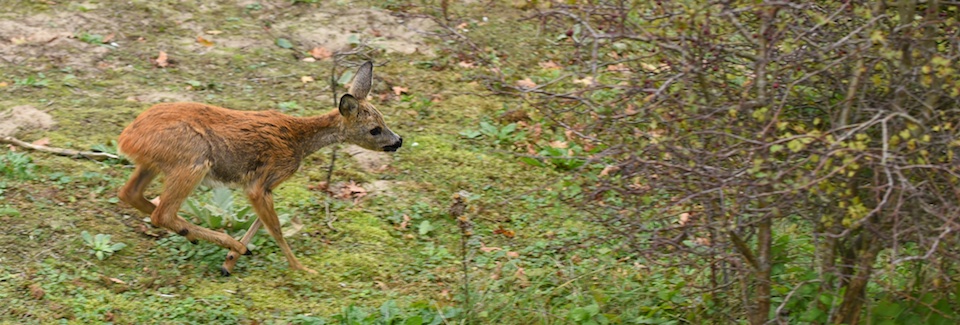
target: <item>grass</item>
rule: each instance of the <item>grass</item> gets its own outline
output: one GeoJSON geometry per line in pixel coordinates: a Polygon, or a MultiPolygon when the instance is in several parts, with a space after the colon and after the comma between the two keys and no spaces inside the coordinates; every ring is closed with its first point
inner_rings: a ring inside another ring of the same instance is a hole
{"type": "MultiPolygon", "coordinates": [[[[332,199],[307,187],[325,179],[330,149],[324,149],[307,159],[298,174],[275,191],[277,210],[303,218],[304,228],[287,242],[305,265],[321,272],[316,276],[290,270],[278,248],[265,232],[254,239],[255,255],[241,257],[232,277],[220,277],[218,267],[227,252],[211,243],[190,244],[181,237],[150,227],[141,213],[118,201],[115,194],[132,170],[118,161],[102,163],[37,153],[3,152],[0,186],[0,298],[0,323],[253,323],[371,322],[378,319],[430,323],[464,316],[460,286],[459,230],[446,211],[453,194],[463,190],[472,194],[470,215],[476,224],[471,270],[475,283],[473,316],[479,323],[581,323],[630,320],[640,316],[629,308],[635,297],[614,292],[637,293],[644,276],[602,246],[575,252],[559,252],[561,242],[587,238],[595,232],[562,199],[564,173],[553,168],[528,166],[503,149],[516,134],[470,139],[459,134],[494,120],[508,106],[521,104],[479,94],[484,90],[469,81],[470,71],[453,69],[437,71],[407,62],[450,60],[421,54],[378,54],[375,74],[385,82],[409,88],[406,97],[377,103],[392,129],[406,138],[386,172],[367,174],[349,159],[338,159],[334,181],[392,181],[391,195],[368,197],[356,202],[332,199]],[[111,235],[110,242],[127,244],[100,261],[91,254],[80,233],[111,235]],[[333,218],[335,230],[326,227],[327,205],[333,218]],[[480,247],[499,248],[486,253],[480,247]]],[[[272,19],[293,21],[316,10],[343,10],[335,4],[265,4],[251,9],[250,5],[149,2],[131,2],[88,7],[36,2],[0,14],[0,19],[18,21],[23,17],[43,17],[68,26],[70,15],[90,15],[112,22],[103,26],[80,23],[78,46],[65,55],[82,56],[85,49],[100,46],[97,37],[115,33],[118,46],[76,65],[64,64],[58,53],[1,66],[0,108],[28,104],[48,110],[59,124],[52,130],[23,130],[16,136],[29,141],[47,137],[53,146],[79,149],[110,148],[123,127],[151,104],[130,99],[158,92],[243,110],[282,109],[297,115],[319,114],[332,108],[327,87],[329,61],[307,63],[290,56],[293,51],[273,45],[277,36],[261,31],[272,19]],[[216,45],[209,52],[195,42],[196,31],[219,30],[254,39],[254,47],[234,48],[216,45]],[[174,66],[159,70],[151,62],[162,49],[174,60],[174,66]],[[302,83],[303,75],[313,76],[318,82],[302,83]]],[[[535,55],[517,49],[517,57],[532,61],[535,55]]],[[[147,194],[158,194],[159,185],[152,185],[147,194]]],[[[392,91],[374,88],[378,94],[392,91]]]]}

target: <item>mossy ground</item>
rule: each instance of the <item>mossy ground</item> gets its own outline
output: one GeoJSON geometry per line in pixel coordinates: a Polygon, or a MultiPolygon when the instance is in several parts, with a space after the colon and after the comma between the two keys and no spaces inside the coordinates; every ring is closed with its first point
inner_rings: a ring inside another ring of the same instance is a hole
{"type": "MultiPolygon", "coordinates": [[[[459,304],[459,229],[446,211],[455,192],[469,191],[477,237],[485,246],[505,249],[481,254],[471,272],[481,279],[480,289],[503,293],[503,301],[480,314],[497,320],[497,315],[524,314],[548,323],[556,322],[548,302],[511,311],[502,308],[529,286],[522,278],[550,274],[566,260],[552,260],[547,243],[558,234],[575,234],[588,227],[569,218],[577,214],[544,188],[563,175],[550,169],[526,166],[488,141],[464,139],[459,132],[496,117],[504,108],[507,99],[481,95],[485,89],[464,79],[464,69],[433,70],[414,63],[451,59],[421,54],[378,54],[375,73],[382,81],[409,89],[404,98],[374,99],[393,130],[405,137],[405,147],[394,155],[390,168],[380,173],[366,173],[348,159],[338,159],[334,180],[364,183],[382,179],[394,181],[389,195],[366,197],[355,202],[335,199],[306,187],[325,179],[331,148],[323,149],[305,161],[300,172],[276,191],[277,210],[301,216],[306,227],[287,241],[304,264],[320,272],[316,276],[291,270],[274,242],[262,231],[255,240],[255,255],[241,257],[232,277],[220,277],[218,268],[226,252],[210,243],[189,244],[181,237],[151,229],[141,213],[118,201],[115,194],[131,171],[129,166],[30,152],[38,177],[29,181],[0,176],[0,205],[17,212],[0,215],[0,301],[0,323],[234,323],[283,323],[303,315],[330,316],[351,305],[376,308],[389,299],[403,306],[425,301],[439,307],[459,304]],[[78,234],[82,231],[112,235],[112,241],[129,245],[101,262],[91,255],[78,234]],[[498,282],[487,281],[496,271],[506,275],[498,282]],[[520,251],[520,258],[503,255],[512,249],[520,251]],[[326,223],[328,205],[333,220],[331,230],[326,223]],[[504,227],[516,232],[508,236],[496,230],[504,227]],[[400,226],[404,215],[412,219],[404,228],[400,226]],[[144,234],[143,229],[160,234],[159,238],[144,234]]],[[[331,61],[306,62],[299,60],[310,44],[296,44],[293,50],[274,45],[284,32],[267,28],[318,11],[336,12],[351,7],[369,8],[361,4],[292,4],[288,2],[211,3],[168,1],[92,2],[77,4],[0,0],[0,20],[49,19],[55,25],[72,18],[73,33],[114,34],[117,44],[103,54],[88,56],[89,49],[109,45],[76,43],[59,54],[17,58],[17,64],[0,64],[0,109],[29,104],[48,111],[59,123],[54,130],[23,130],[16,135],[27,142],[49,137],[51,146],[88,150],[100,144],[109,148],[123,127],[151,104],[130,98],[161,93],[237,109],[252,110],[278,109],[280,102],[297,102],[293,115],[317,114],[332,109],[328,84],[331,61]],[[196,43],[197,30],[219,30],[252,45],[235,48],[215,44],[211,50],[196,43]],[[174,65],[160,69],[151,62],[163,50],[174,65]],[[62,63],[63,56],[79,56],[81,67],[62,63]],[[31,76],[47,81],[43,86],[19,82],[31,76]],[[302,83],[301,76],[313,76],[316,82],[302,83]],[[111,23],[98,25],[92,16],[111,23]]],[[[518,51],[516,58],[528,60],[536,56],[529,51],[518,51]]],[[[508,36],[512,28],[489,28],[508,36]]],[[[155,196],[160,187],[155,183],[147,193],[155,196]]],[[[384,95],[392,91],[382,86],[374,91],[384,95]]],[[[552,288],[535,296],[555,294],[552,288]]],[[[390,1],[373,6],[389,7],[390,1]]]]}

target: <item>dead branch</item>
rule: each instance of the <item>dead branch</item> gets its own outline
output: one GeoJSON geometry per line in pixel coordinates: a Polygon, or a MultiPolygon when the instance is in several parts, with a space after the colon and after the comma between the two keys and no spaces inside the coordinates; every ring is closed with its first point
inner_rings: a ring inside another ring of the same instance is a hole
{"type": "Polygon", "coordinates": [[[46,152],[62,156],[65,156],[74,158],[81,157],[101,161],[109,159],[122,159],[118,156],[113,154],[103,152],[81,151],[69,149],[44,146],[28,143],[10,136],[0,137],[0,143],[5,143],[32,150],[46,152]]]}

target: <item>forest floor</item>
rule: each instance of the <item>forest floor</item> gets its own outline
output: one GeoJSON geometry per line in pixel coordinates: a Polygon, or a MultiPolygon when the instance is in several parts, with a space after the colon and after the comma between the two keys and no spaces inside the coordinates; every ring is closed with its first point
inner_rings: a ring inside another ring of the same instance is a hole
{"type": "MultiPolygon", "coordinates": [[[[406,319],[408,324],[452,322],[468,312],[482,323],[560,323],[597,316],[599,304],[616,304],[605,292],[629,292],[643,273],[641,267],[608,257],[608,246],[564,250],[562,245],[597,232],[562,197],[565,175],[549,168],[532,168],[479,131],[481,123],[498,127],[505,112],[526,108],[522,102],[489,95],[484,87],[463,76],[473,68],[470,64],[438,64],[457,61],[433,35],[441,29],[431,19],[390,9],[394,1],[297,3],[288,1],[176,1],[70,2],[0,0],[0,120],[0,134],[54,147],[115,152],[115,140],[125,126],[155,102],[196,101],[242,110],[279,110],[298,117],[321,114],[334,108],[330,83],[334,60],[326,54],[371,46],[375,79],[371,98],[393,130],[404,137],[404,147],[393,155],[378,154],[340,145],[329,193],[323,190],[334,146],[326,148],[305,159],[299,172],[275,191],[276,209],[285,218],[289,244],[304,265],[320,272],[316,276],[290,269],[274,241],[262,230],[253,243],[254,255],[241,257],[231,277],[221,277],[219,269],[227,251],[205,241],[194,246],[181,237],[150,225],[148,217],[117,199],[116,193],[132,170],[129,162],[81,159],[3,146],[0,155],[0,229],[0,315],[0,323],[318,323],[348,319],[406,319]],[[460,230],[447,210],[459,192],[466,191],[469,217],[475,223],[468,252],[472,302],[465,304],[460,230]],[[81,233],[110,235],[108,244],[101,236],[102,261],[81,233]]],[[[193,196],[196,209],[183,209],[180,215],[209,227],[209,218],[239,213],[247,204],[237,192],[226,200],[203,188],[193,196]]],[[[504,6],[499,17],[463,14],[493,37],[512,37],[520,9],[504,6]]],[[[343,56],[332,77],[345,84],[363,56],[343,56]]],[[[228,223],[219,227],[238,238],[244,229],[228,223]]],[[[483,4],[469,2],[453,9],[467,14],[483,4]]],[[[158,195],[162,178],[147,191],[150,196],[158,195]]]]}

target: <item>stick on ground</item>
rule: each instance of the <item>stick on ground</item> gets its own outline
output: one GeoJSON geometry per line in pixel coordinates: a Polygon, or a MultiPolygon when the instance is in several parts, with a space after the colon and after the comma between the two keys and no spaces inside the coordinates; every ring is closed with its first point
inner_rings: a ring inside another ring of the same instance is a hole
{"type": "Polygon", "coordinates": [[[10,136],[0,136],[0,143],[5,143],[32,150],[52,153],[58,155],[72,157],[82,157],[100,161],[108,159],[120,159],[120,157],[116,155],[102,152],[80,151],[69,149],[50,147],[28,143],[10,136]]]}

